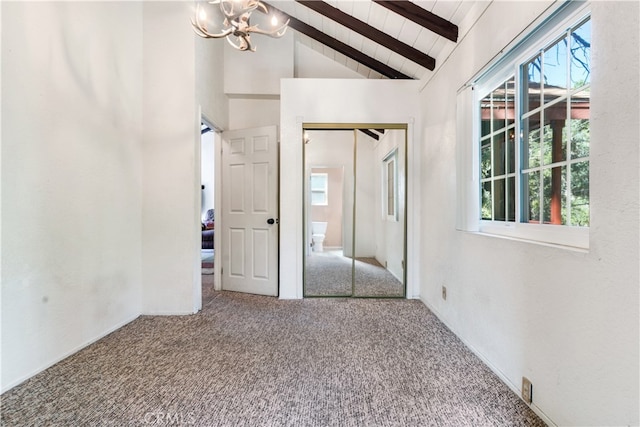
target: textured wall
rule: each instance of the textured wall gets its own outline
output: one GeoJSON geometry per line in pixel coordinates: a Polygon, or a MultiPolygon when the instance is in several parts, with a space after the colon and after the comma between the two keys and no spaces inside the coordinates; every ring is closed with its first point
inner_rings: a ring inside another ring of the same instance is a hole
{"type": "Polygon", "coordinates": [[[420,282],[422,299],[516,391],[523,375],[532,380],[534,387],[534,408],[548,420],[559,425],[638,425],[638,330],[639,236],[638,185],[638,2],[593,2],[593,40],[590,249],[587,253],[470,233],[455,231],[456,197],[456,91],[526,28],[549,4],[539,2],[494,2],[422,92],[422,138],[421,232],[423,272],[420,282]],[[439,296],[443,285],[448,287],[447,301],[439,296]],[[510,16],[509,25],[505,27],[504,16],[510,16]]]}
{"type": "Polygon", "coordinates": [[[143,99],[144,103],[143,172],[142,238],[143,314],[183,314],[192,313],[200,308],[201,300],[200,250],[201,244],[200,211],[200,120],[197,107],[195,61],[195,35],[188,24],[192,5],[182,2],[145,2],[143,6],[144,64],[143,99]]]}
{"type": "Polygon", "coordinates": [[[140,135],[142,131],[142,7],[140,3],[2,2],[2,277],[2,387],[3,391],[138,316],[140,312],[141,252],[141,213],[142,169],[140,135]]]}

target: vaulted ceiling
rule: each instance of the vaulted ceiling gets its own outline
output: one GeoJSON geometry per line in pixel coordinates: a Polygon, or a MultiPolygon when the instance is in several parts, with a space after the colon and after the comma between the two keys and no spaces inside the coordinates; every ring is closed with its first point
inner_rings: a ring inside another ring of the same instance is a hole
{"type": "Polygon", "coordinates": [[[459,40],[459,26],[469,14],[475,2],[464,0],[411,1],[403,0],[382,1],[378,0],[268,0],[267,6],[276,12],[280,11],[290,19],[289,27],[294,30],[297,41],[368,78],[422,79],[438,67],[459,40]]]}

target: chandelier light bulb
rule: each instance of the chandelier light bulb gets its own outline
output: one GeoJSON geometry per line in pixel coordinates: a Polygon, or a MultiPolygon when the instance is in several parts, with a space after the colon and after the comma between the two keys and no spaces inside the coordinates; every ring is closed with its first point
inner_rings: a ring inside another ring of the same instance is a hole
{"type": "Polygon", "coordinates": [[[208,31],[205,25],[206,14],[199,4],[198,4],[194,18],[191,21],[193,28],[197,35],[206,38],[226,38],[230,45],[236,49],[243,51],[255,51],[255,47],[252,44],[250,36],[252,34],[264,35],[275,38],[281,38],[285,33],[290,20],[287,20],[284,24],[280,25],[278,19],[275,15],[270,18],[274,28],[270,30],[262,29],[257,25],[252,25],[250,22],[251,13],[257,9],[264,14],[269,14],[269,8],[259,0],[213,0],[208,3],[219,5],[221,12],[224,17],[222,24],[223,29],[216,33],[208,31]]]}

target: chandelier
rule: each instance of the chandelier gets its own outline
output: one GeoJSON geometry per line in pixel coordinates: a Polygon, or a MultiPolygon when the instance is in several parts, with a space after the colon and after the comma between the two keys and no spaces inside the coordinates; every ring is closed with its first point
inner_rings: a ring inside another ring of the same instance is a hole
{"type": "Polygon", "coordinates": [[[206,13],[199,3],[196,8],[195,19],[192,19],[192,23],[195,33],[204,38],[226,38],[230,45],[241,51],[256,51],[255,47],[251,44],[250,34],[252,33],[265,35],[276,38],[282,37],[285,33],[289,20],[278,27],[278,18],[274,15],[271,19],[271,24],[276,28],[269,30],[258,29],[258,25],[250,25],[250,17],[252,12],[257,9],[268,15],[268,9],[265,4],[258,0],[216,0],[208,2],[211,4],[219,4],[222,13],[224,17],[223,25],[224,29],[218,33],[209,32],[206,27],[206,13]]]}

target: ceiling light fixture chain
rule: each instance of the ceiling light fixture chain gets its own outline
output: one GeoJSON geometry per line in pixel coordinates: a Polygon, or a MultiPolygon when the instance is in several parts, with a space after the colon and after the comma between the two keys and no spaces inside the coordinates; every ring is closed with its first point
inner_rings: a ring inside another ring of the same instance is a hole
{"type": "Polygon", "coordinates": [[[265,4],[258,0],[215,0],[207,3],[211,4],[219,4],[222,13],[224,17],[223,26],[225,29],[218,33],[209,32],[206,27],[206,21],[207,17],[204,9],[199,2],[196,7],[195,17],[191,20],[195,33],[204,38],[226,38],[231,46],[241,51],[254,51],[257,49],[251,44],[250,33],[266,35],[275,38],[279,38],[283,36],[288,28],[289,20],[278,27],[278,18],[274,15],[271,18],[271,23],[275,28],[268,30],[259,29],[257,25],[251,25],[250,22],[251,13],[256,9],[268,15],[269,10],[265,4]]]}

